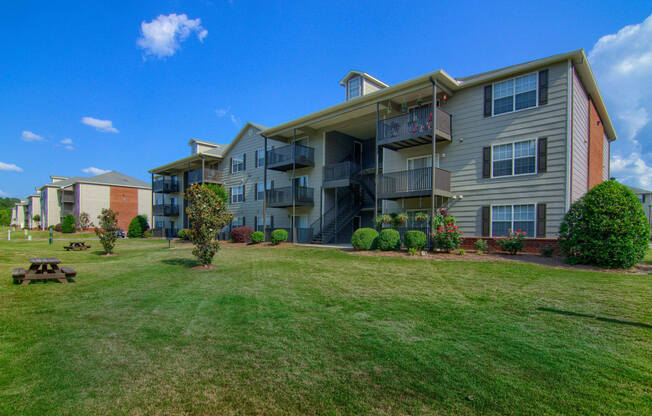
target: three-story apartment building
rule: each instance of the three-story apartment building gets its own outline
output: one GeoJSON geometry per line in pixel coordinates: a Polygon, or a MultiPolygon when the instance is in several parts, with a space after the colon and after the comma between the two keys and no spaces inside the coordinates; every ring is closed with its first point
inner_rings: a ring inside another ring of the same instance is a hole
{"type": "MultiPolygon", "coordinates": [[[[391,86],[363,72],[351,71],[340,82],[346,92],[343,102],[271,128],[258,127],[252,135],[244,133],[254,126],[248,124],[228,147],[215,151],[214,160],[230,196],[230,207],[236,215],[235,225],[257,225],[260,215],[273,217],[260,219],[270,228],[289,228],[294,241],[348,242],[353,229],[363,226],[372,226],[376,217],[383,213],[433,213],[443,207],[456,217],[465,236],[502,236],[512,229],[523,229],[532,238],[555,238],[564,214],[572,202],[609,176],[609,147],[616,136],[584,51],[579,50],[467,77],[455,78],[440,70],[391,86]],[[266,178],[268,182],[262,200],[249,198],[252,187],[266,178]],[[247,159],[252,156],[258,161],[251,173],[247,159]]],[[[411,220],[408,226],[424,227],[411,220]]],[[[160,168],[151,173],[165,174],[160,168]]]]}

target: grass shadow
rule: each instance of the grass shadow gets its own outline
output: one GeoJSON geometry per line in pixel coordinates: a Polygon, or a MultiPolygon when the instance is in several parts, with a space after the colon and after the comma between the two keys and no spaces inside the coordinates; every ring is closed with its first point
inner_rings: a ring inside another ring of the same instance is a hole
{"type": "Polygon", "coordinates": [[[607,318],[594,315],[587,314],[561,310],[551,308],[543,307],[538,307],[537,310],[541,311],[554,313],[562,315],[578,317],[591,318],[601,321],[606,322],[619,324],[633,326],[643,328],[652,329],[652,325],[644,323],[630,321],[626,321],[612,318],[607,318]]]}
{"type": "Polygon", "coordinates": [[[200,264],[197,260],[193,259],[181,258],[174,258],[170,259],[165,259],[161,262],[168,265],[181,266],[189,268],[195,267],[200,265],[200,264]]]}

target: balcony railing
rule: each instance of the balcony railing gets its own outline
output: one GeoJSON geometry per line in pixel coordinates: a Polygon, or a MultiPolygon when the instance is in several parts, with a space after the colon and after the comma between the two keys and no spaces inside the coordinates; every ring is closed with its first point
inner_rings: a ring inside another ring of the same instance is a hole
{"type": "MultiPolygon", "coordinates": [[[[431,142],[433,135],[433,121],[432,104],[412,109],[407,113],[385,119],[379,121],[377,141],[379,146],[385,146],[395,148],[401,148],[425,144],[431,142]]],[[[445,139],[451,140],[451,115],[437,107],[437,122],[436,135],[445,139]]]]}
{"type": "Polygon", "coordinates": [[[202,169],[200,168],[188,172],[188,183],[189,185],[197,183],[216,183],[220,182],[220,174],[219,170],[207,168],[203,168],[203,176],[202,173],[202,169]]]}
{"type": "Polygon", "coordinates": [[[335,187],[348,186],[350,180],[352,176],[360,172],[360,166],[352,161],[347,161],[327,165],[323,167],[323,176],[324,188],[331,188],[335,187]]]}
{"type": "Polygon", "coordinates": [[[74,193],[63,193],[62,196],[62,202],[65,203],[74,203],[75,201],[74,193]]]}
{"type": "MultiPolygon", "coordinates": [[[[281,188],[275,188],[267,191],[267,203],[269,207],[289,207],[293,205],[293,199],[292,187],[283,187],[281,188]]],[[[314,205],[314,188],[299,186],[295,186],[295,206],[310,206],[314,205]]]]}
{"type": "Polygon", "coordinates": [[[179,185],[177,180],[174,180],[170,177],[161,177],[154,179],[153,186],[153,193],[173,193],[179,191],[179,185]]]}
{"type": "Polygon", "coordinates": [[[179,228],[169,227],[165,228],[156,228],[153,230],[154,234],[154,236],[159,237],[163,237],[176,238],[177,234],[178,234],[179,228]]]}
{"type": "Polygon", "coordinates": [[[164,203],[166,204],[155,204],[153,207],[153,215],[158,216],[179,216],[179,206],[175,204],[170,204],[164,203]]]}
{"type": "Polygon", "coordinates": [[[267,168],[280,171],[285,171],[290,170],[294,167],[299,168],[314,166],[314,148],[298,144],[292,144],[273,149],[267,151],[267,168]]]}
{"type": "MultiPolygon", "coordinates": [[[[397,199],[431,195],[432,173],[432,168],[423,168],[403,171],[383,173],[379,177],[379,189],[378,198],[383,199],[397,199]]],[[[436,167],[436,178],[435,195],[450,196],[450,172],[436,167]]]]}

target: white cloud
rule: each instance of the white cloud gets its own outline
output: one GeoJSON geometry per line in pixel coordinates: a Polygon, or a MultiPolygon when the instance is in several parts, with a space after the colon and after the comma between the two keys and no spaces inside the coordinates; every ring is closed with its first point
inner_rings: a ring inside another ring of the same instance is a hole
{"type": "Polygon", "coordinates": [[[9,194],[1,190],[0,191],[0,197],[8,197],[9,195],[9,194]]]}
{"type": "Polygon", "coordinates": [[[22,134],[22,140],[28,142],[38,141],[42,141],[43,137],[30,131],[23,131],[22,134]]]}
{"type": "Polygon", "coordinates": [[[222,109],[224,108],[215,110],[217,116],[219,117],[223,117],[227,115],[229,111],[229,109],[222,109]]]}
{"type": "Polygon", "coordinates": [[[94,175],[97,175],[110,172],[110,170],[106,170],[94,167],[93,168],[92,166],[81,170],[83,171],[82,172],[94,175]]]}
{"type": "Polygon", "coordinates": [[[24,170],[23,169],[14,164],[9,164],[2,162],[0,162],[0,171],[15,172],[21,172],[24,170]]]}
{"type": "Polygon", "coordinates": [[[73,145],[72,147],[73,141],[73,140],[69,138],[65,138],[60,141],[60,145],[57,146],[62,146],[67,150],[72,151],[75,149],[73,145]]]}
{"type": "Polygon", "coordinates": [[[201,25],[201,19],[188,19],[186,14],[177,15],[173,13],[166,16],[161,14],[155,19],[150,22],[143,21],[141,24],[141,36],[137,39],[137,43],[144,51],[146,55],[153,55],[160,59],[174,55],[180,48],[180,43],[186,40],[191,34],[195,34],[201,43],[208,33],[201,25]]]}
{"type": "Polygon", "coordinates": [[[71,144],[73,143],[72,139],[68,138],[65,138],[61,140],[61,143],[64,144],[71,144]]]}
{"type": "Polygon", "coordinates": [[[643,148],[652,143],[652,139],[646,136],[651,133],[650,124],[652,113],[652,14],[641,23],[623,27],[615,33],[603,36],[596,43],[589,54],[589,59],[618,133],[620,138],[612,144],[611,172],[619,181],[642,187],[652,187],[652,158],[645,155],[649,150],[643,148]]]}
{"type": "Polygon", "coordinates": [[[240,119],[230,112],[230,107],[226,108],[222,108],[215,110],[216,115],[220,118],[226,117],[227,116],[236,127],[240,127],[241,123],[240,119]]]}
{"type": "Polygon", "coordinates": [[[91,117],[83,117],[81,120],[82,123],[90,126],[101,132],[110,133],[120,133],[117,129],[112,126],[112,121],[108,120],[104,120],[98,119],[91,117]]]}

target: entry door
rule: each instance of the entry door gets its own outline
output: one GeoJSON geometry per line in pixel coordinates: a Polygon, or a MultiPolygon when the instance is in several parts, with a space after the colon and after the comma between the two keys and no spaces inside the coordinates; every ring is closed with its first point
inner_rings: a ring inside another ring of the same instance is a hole
{"type": "Polygon", "coordinates": [[[355,141],[354,144],[354,162],[360,166],[362,166],[362,143],[355,141]]]}

